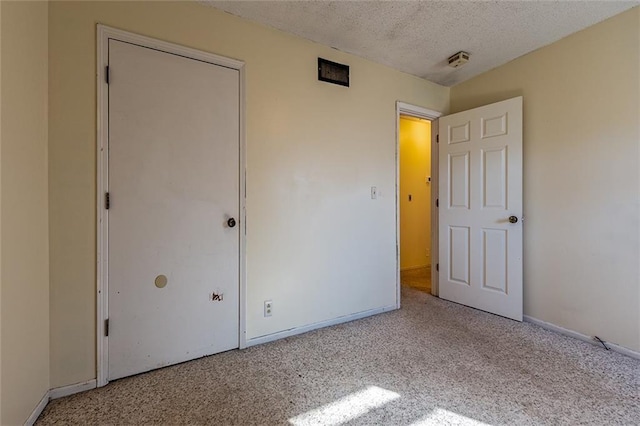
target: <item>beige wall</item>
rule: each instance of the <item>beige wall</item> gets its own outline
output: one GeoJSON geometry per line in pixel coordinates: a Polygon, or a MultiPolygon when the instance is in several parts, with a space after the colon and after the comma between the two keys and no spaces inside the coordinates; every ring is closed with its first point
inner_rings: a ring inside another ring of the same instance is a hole
{"type": "Polygon", "coordinates": [[[525,314],[588,335],[594,335],[637,351],[640,347],[640,210],[639,154],[640,86],[640,8],[631,10],[454,87],[451,91],[451,107],[455,112],[520,95],[524,97],[524,269],[525,276],[524,291],[525,314]]]}
{"type": "Polygon", "coordinates": [[[1,310],[2,320],[1,325],[2,415],[0,423],[4,425],[23,424],[49,389],[49,292],[47,150],[47,46],[48,6],[46,2],[4,2],[0,3],[1,15],[1,83],[2,87],[0,128],[2,144],[0,148],[0,211],[1,223],[0,250],[1,310]]]}
{"type": "Polygon", "coordinates": [[[431,225],[431,184],[427,184],[426,179],[431,173],[431,123],[426,120],[422,120],[409,117],[401,117],[399,134],[400,156],[400,261],[401,269],[408,269],[430,265],[431,225]],[[412,200],[407,199],[411,194],[412,200]]]}
{"type": "Polygon", "coordinates": [[[2,421],[2,414],[3,412],[2,407],[3,403],[2,392],[2,264],[1,260],[2,256],[1,244],[2,234],[2,195],[1,197],[2,192],[1,188],[2,182],[1,178],[2,172],[2,101],[1,103],[2,95],[2,6],[0,3],[0,424],[2,421]]]}
{"type": "Polygon", "coordinates": [[[51,374],[52,388],[95,378],[95,203],[96,195],[95,104],[95,23],[99,23],[246,61],[247,137],[247,335],[249,339],[362,311],[390,306],[396,304],[395,271],[395,102],[399,100],[439,111],[448,110],[449,89],[322,46],[193,3],[107,2],[52,2],[50,6],[50,134],[51,314],[51,374]],[[351,65],[352,87],[346,88],[316,81],[317,56],[351,65]],[[269,299],[274,301],[274,316],[263,319],[263,301],[269,299]],[[378,186],[379,199],[370,199],[370,186],[378,186]]]}

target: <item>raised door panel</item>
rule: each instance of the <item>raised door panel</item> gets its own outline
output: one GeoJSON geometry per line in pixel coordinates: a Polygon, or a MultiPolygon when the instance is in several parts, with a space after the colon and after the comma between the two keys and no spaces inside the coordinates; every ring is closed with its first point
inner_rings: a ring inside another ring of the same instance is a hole
{"type": "Polygon", "coordinates": [[[447,141],[448,144],[456,144],[470,141],[470,123],[471,122],[467,121],[460,124],[451,125],[447,126],[447,132],[448,136],[447,141]]]}
{"type": "Polygon", "coordinates": [[[482,208],[503,209],[507,209],[507,146],[494,148],[481,150],[482,161],[481,163],[482,183],[481,187],[482,193],[482,208]]]}
{"type": "Polygon", "coordinates": [[[470,285],[470,228],[462,226],[451,226],[449,229],[449,255],[448,259],[449,269],[449,281],[467,285],[470,285]]]}
{"type": "Polygon", "coordinates": [[[482,229],[482,259],[481,288],[491,291],[496,291],[501,293],[508,294],[508,276],[507,272],[508,256],[507,230],[503,229],[482,229]]]}
{"type": "Polygon", "coordinates": [[[470,209],[469,166],[469,160],[470,154],[467,150],[467,152],[456,153],[449,156],[448,180],[449,184],[449,208],[456,209],[470,209]]]}

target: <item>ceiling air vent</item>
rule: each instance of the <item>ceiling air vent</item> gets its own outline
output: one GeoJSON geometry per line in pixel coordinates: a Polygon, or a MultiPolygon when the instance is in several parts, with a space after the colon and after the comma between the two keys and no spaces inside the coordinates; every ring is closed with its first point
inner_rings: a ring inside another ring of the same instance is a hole
{"type": "Polygon", "coordinates": [[[470,54],[466,52],[462,51],[456,53],[448,58],[448,65],[454,68],[457,68],[465,64],[469,61],[470,57],[470,54]]]}
{"type": "Polygon", "coordinates": [[[322,58],[318,58],[318,80],[349,87],[349,66],[347,65],[336,63],[322,58]]]}

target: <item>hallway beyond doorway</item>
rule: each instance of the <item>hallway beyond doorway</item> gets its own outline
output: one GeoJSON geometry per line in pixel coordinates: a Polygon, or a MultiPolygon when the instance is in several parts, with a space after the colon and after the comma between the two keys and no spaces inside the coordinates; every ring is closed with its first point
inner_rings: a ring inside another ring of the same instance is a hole
{"type": "Polygon", "coordinates": [[[407,115],[400,115],[399,122],[399,170],[400,258],[400,283],[431,294],[431,267],[432,223],[431,152],[432,135],[430,120],[407,115]]]}
{"type": "Polygon", "coordinates": [[[413,269],[409,269],[401,271],[401,284],[431,294],[431,269],[430,264],[429,266],[413,269]]]}

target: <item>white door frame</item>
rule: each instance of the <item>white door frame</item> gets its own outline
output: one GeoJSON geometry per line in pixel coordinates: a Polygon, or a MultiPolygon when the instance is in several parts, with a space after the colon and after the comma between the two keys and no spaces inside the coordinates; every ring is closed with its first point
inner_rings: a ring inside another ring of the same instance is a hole
{"type": "Polygon", "coordinates": [[[239,225],[240,240],[239,267],[239,345],[240,349],[246,348],[246,188],[245,183],[246,173],[245,104],[245,79],[244,62],[158,40],[98,24],[97,29],[97,67],[96,71],[97,103],[97,185],[96,207],[97,223],[97,261],[96,276],[97,288],[96,299],[97,303],[96,344],[97,361],[96,365],[97,387],[108,384],[108,338],[105,334],[105,323],[108,318],[108,232],[109,215],[105,207],[105,195],[108,191],[108,176],[109,168],[107,151],[108,143],[108,86],[107,82],[108,46],[109,40],[113,39],[237,70],[239,74],[240,104],[239,155],[240,160],[239,186],[240,190],[239,203],[240,216],[239,225]]]}
{"type": "MultiPolygon", "coordinates": [[[[437,264],[438,260],[438,213],[436,205],[436,201],[438,197],[438,147],[437,143],[438,127],[438,118],[444,115],[443,113],[398,101],[396,104],[396,266],[397,308],[400,308],[400,294],[401,290],[400,269],[400,165],[400,116],[403,115],[430,120],[431,124],[431,242],[431,265],[437,264]]],[[[431,267],[431,294],[437,296],[439,291],[438,282],[438,274],[435,268],[431,267]]]]}

